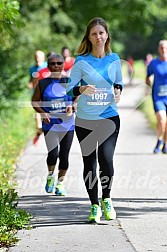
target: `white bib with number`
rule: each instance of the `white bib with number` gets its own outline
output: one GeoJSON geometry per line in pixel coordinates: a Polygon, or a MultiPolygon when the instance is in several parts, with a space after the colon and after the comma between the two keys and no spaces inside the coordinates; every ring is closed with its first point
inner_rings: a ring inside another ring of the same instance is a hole
{"type": "Polygon", "coordinates": [[[66,111],[66,102],[62,99],[55,99],[57,100],[52,100],[51,103],[51,108],[50,113],[54,114],[55,113],[65,113],[66,111]]]}
{"type": "Polygon", "coordinates": [[[159,88],[158,96],[167,96],[167,85],[166,84],[164,85],[160,85],[159,88]]]}
{"type": "Polygon", "coordinates": [[[112,89],[110,88],[96,88],[96,93],[91,95],[92,96],[87,96],[87,105],[99,105],[104,106],[110,104],[113,98],[112,89]]]}

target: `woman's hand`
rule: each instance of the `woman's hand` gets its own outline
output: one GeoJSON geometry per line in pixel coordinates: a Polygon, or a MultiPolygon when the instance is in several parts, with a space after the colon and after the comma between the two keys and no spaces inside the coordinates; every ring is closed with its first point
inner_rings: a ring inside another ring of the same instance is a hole
{"type": "Polygon", "coordinates": [[[70,116],[68,117],[72,116],[73,112],[73,110],[72,106],[67,106],[66,108],[66,112],[67,116],[70,116]]]}
{"type": "Polygon", "coordinates": [[[92,96],[91,95],[96,93],[96,89],[94,85],[87,85],[85,86],[80,86],[79,90],[81,94],[83,93],[88,96],[92,96]]]}
{"type": "Polygon", "coordinates": [[[51,123],[50,122],[50,118],[49,113],[42,113],[41,116],[42,117],[44,122],[47,124],[51,123]]]}
{"type": "MultiPolygon", "coordinates": [[[[76,112],[77,108],[77,100],[73,102],[72,108],[73,112],[76,112]]],[[[78,98],[77,97],[77,99],[78,99],[78,98]]]]}

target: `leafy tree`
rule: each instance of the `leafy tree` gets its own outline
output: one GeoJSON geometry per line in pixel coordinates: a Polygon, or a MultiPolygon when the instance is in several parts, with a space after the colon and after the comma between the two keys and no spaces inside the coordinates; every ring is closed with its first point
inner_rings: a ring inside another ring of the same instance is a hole
{"type": "Polygon", "coordinates": [[[14,0],[1,0],[0,5],[0,30],[1,40],[1,44],[6,47],[9,46],[9,42],[10,36],[13,32],[15,27],[21,25],[21,23],[19,19],[20,18],[19,7],[19,2],[14,0]]]}
{"type": "MultiPolygon", "coordinates": [[[[73,18],[77,22],[78,26],[78,31],[83,32],[88,21],[95,16],[100,16],[104,18],[107,22],[109,26],[113,41],[112,45],[113,49],[120,48],[121,52],[124,57],[129,54],[133,54],[136,58],[143,57],[144,53],[142,55],[141,51],[147,51],[150,47],[146,42],[148,37],[156,37],[155,30],[157,28],[157,22],[162,25],[161,28],[161,38],[165,35],[166,31],[165,27],[163,23],[167,24],[166,0],[146,0],[133,0],[135,1],[127,0],[126,1],[116,0],[112,1],[108,0],[104,0],[102,1],[98,0],[94,1],[86,0],[79,4],[78,8],[78,0],[70,0],[70,9],[68,10],[69,16],[73,18]],[[119,46],[121,42],[123,46],[119,46]]],[[[157,36],[157,40],[159,39],[157,36]]]]}
{"type": "Polygon", "coordinates": [[[69,46],[74,53],[80,42],[87,24],[90,19],[96,16],[101,16],[107,21],[112,38],[112,49],[120,54],[122,58],[131,55],[135,58],[142,58],[149,49],[154,54],[157,49],[155,45],[159,39],[166,36],[167,15],[166,8],[166,0],[133,0],[135,1],[128,0],[124,1],[120,0],[116,0],[112,1],[108,0],[86,0],[82,1],[74,0],[20,0],[16,1],[12,0],[1,0],[0,5],[0,34],[3,39],[3,46],[0,47],[0,69],[1,73],[0,80],[0,94],[4,101],[6,96],[8,100],[17,98],[22,91],[26,88],[26,84],[28,80],[28,68],[33,63],[35,50],[40,49],[47,53],[52,50],[61,53],[62,46],[69,46]]]}
{"type": "MultiPolygon", "coordinates": [[[[12,71],[10,70],[14,69],[14,67],[13,63],[14,63],[13,59],[11,58],[12,54],[12,50],[14,45],[14,41],[13,37],[17,28],[21,27],[22,23],[20,20],[19,6],[19,2],[18,1],[10,0],[1,0],[0,5],[0,33],[1,39],[0,44],[1,42],[0,53],[0,73],[1,71],[0,80],[0,96],[1,98],[0,103],[1,101],[0,107],[1,109],[6,106],[6,100],[14,95],[13,90],[14,85],[10,85],[14,78],[15,79],[14,75],[11,75],[12,71]]],[[[15,71],[16,72],[16,68],[15,71]]]]}

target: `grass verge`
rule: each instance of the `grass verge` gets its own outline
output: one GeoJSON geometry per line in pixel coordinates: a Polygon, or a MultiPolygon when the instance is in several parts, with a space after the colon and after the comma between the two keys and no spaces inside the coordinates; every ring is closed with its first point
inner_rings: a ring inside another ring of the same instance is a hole
{"type": "Polygon", "coordinates": [[[145,115],[148,121],[150,128],[154,129],[155,131],[156,129],[156,119],[154,109],[153,110],[152,98],[150,95],[139,107],[139,108],[145,115]]]}
{"type": "Polygon", "coordinates": [[[18,208],[18,197],[17,193],[15,189],[17,185],[15,179],[15,166],[18,157],[21,151],[25,146],[27,142],[33,134],[34,130],[33,124],[35,120],[32,120],[33,116],[33,110],[30,108],[23,108],[19,109],[16,105],[11,103],[9,108],[5,110],[1,111],[0,123],[1,125],[0,137],[1,141],[0,146],[0,248],[4,247],[8,247],[14,244],[18,241],[17,234],[17,230],[24,228],[29,226],[29,221],[31,217],[27,212],[23,210],[18,208]],[[30,125],[30,127],[27,126],[30,125]]]}
{"type": "MultiPolygon", "coordinates": [[[[146,118],[148,121],[149,125],[152,129],[156,130],[156,120],[155,113],[153,107],[151,94],[139,107],[140,110],[144,113],[146,118]]],[[[145,81],[146,73],[146,67],[143,60],[139,60],[135,62],[134,67],[134,78],[140,79],[144,82],[145,81]]]]}

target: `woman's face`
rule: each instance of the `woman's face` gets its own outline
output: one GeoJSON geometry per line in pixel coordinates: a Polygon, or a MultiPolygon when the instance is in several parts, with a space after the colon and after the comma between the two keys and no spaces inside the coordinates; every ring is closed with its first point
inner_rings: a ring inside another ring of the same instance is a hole
{"type": "Polygon", "coordinates": [[[62,59],[58,58],[54,58],[50,59],[50,60],[48,64],[48,67],[51,72],[60,72],[58,73],[62,72],[64,65],[64,61],[63,63],[62,59]]]}
{"type": "Polygon", "coordinates": [[[97,25],[93,27],[92,27],[89,34],[89,39],[92,44],[92,47],[97,47],[104,46],[107,40],[108,36],[108,34],[102,25],[97,25]]]}

